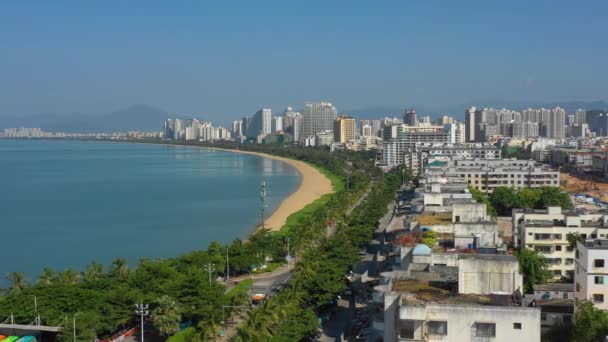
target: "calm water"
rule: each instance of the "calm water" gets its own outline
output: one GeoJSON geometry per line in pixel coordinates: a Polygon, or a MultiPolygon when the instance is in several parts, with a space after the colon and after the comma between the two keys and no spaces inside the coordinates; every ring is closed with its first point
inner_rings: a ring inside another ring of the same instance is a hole
{"type": "Polygon", "coordinates": [[[237,237],[245,237],[259,221],[259,183],[265,179],[268,185],[268,211],[272,211],[289,194],[296,190],[300,180],[297,171],[288,164],[255,156],[185,147],[83,142],[39,141],[0,141],[0,235],[2,259],[0,263],[0,277],[11,271],[24,271],[32,281],[46,265],[58,270],[70,267],[81,269],[93,260],[107,264],[117,257],[126,257],[132,265],[142,257],[170,257],[192,250],[205,248],[212,241],[228,242],[237,237]]]}

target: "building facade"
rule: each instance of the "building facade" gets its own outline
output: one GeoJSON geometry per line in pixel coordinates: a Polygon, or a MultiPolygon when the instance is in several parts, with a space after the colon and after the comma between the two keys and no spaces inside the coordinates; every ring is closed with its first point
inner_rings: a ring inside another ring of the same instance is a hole
{"type": "Polygon", "coordinates": [[[345,144],[355,139],[356,135],[356,123],[355,119],[347,115],[341,115],[335,120],[333,134],[334,132],[334,141],[338,143],[345,144]]]}
{"type": "Polygon", "coordinates": [[[300,138],[305,137],[314,136],[315,134],[333,129],[334,120],[337,118],[337,109],[329,102],[323,102],[315,103],[310,102],[306,103],[302,112],[303,119],[302,122],[302,130],[300,138]]]}

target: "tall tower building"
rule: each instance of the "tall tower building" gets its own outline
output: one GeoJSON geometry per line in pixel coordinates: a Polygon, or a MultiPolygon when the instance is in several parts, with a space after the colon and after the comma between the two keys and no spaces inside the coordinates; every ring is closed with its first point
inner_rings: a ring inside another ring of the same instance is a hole
{"type": "Polygon", "coordinates": [[[403,120],[404,124],[411,126],[415,126],[417,123],[417,114],[414,108],[410,108],[412,109],[407,110],[404,114],[403,120]]]}
{"type": "Polygon", "coordinates": [[[272,115],[270,109],[259,109],[248,121],[246,134],[248,138],[256,138],[267,135],[272,133],[272,115]]]}
{"type": "Polygon", "coordinates": [[[341,115],[335,120],[334,125],[334,142],[336,142],[344,144],[350,141],[355,139],[356,133],[356,123],[355,119],[347,115],[341,115]]]}
{"type": "Polygon", "coordinates": [[[302,112],[303,121],[302,122],[302,134],[301,139],[326,131],[333,129],[333,123],[337,116],[337,109],[329,102],[323,102],[315,103],[310,102],[306,103],[302,112]]]}
{"type": "Polygon", "coordinates": [[[164,139],[174,139],[175,131],[175,124],[173,119],[166,119],[164,123],[163,133],[164,139]]]}
{"type": "Polygon", "coordinates": [[[465,112],[465,134],[467,142],[473,142],[477,141],[476,132],[477,131],[476,127],[479,120],[477,117],[478,116],[478,112],[475,107],[469,107],[465,112]]]}

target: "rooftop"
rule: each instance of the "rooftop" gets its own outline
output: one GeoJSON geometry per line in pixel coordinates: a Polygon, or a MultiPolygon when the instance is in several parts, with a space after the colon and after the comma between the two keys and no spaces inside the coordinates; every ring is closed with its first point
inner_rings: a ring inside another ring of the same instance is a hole
{"type": "Polygon", "coordinates": [[[608,249],[608,240],[606,239],[589,239],[584,242],[584,246],[588,249],[608,249]]]}
{"type": "Polygon", "coordinates": [[[556,283],[546,283],[544,284],[538,284],[534,285],[534,291],[547,291],[551,292],[555,291],[566,292],[573,292],[574,290],[574,285],[572,284],[556,283]]]}
{"type": "MultiPolygon", "coordinates": [[[[500,305],[492,303],[492,295],[466,294],[453,294],[456,289],[452,290],[451,286],[456,286],[457,282],[433,282],[432,284],[411,279],[402,279],[393,282],[392,291],[400,293],[402,303],[406,305],[419,306],[425,306],[428,304],[438,304],[493,305],[500,305]]],[[[510,297],[510,295],[504,294],[499,294],[499,296],[510,297]]]]}
{"type": "Polygon", "coordinates": [[[450,213],[436,213],[432,214],[426,213],[421,215],[420,215],[415,219],[421,226],[428,225],[445,224],[452,223],[452,214],[450,213]]]}

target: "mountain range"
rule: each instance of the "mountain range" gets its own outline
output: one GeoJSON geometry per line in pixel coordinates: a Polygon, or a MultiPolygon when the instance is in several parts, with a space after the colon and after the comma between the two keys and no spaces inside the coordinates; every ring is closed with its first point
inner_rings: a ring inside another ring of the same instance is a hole
{"type": "MultiPolygon", "coordinates": [[[[85,133],[125,131],[131,130],[148,131],[161,131],[163,120],[176,116],[167,111],[153,106],[142,104],[137,104],[105,114],[99,115],[59,114],[46,114],[23,116],[12,116],[0,118],[0,129],[14,127],[38,127],[45,131],[81,132],[85,133]]],[[[401,117],[405,109],[415,107],[419,115],[430,115],[433,119],[447,113],[458,119],[464,119],[464,110],[472,105],[479,107],[507,108],[517,110],[542,107],[551,108],[558,106],[565,109],[567,113],[573,113],[580,108],[589,110],[596,109],[607,111],[608,107],[608,101],[598,100],[600,101],[575,101],[550,103],[518,102],[503,102],[468,104],[459,105],[442,108],[408,106],[396,107],[379,106],[348,110],[339,112],[348,114],[358,119],[377,119],[387,117],[401,117]]],[[[187,119],[183,115],[177,118],[187,119]]]]}

